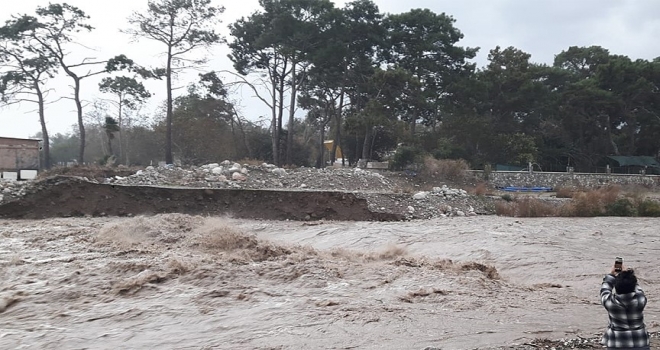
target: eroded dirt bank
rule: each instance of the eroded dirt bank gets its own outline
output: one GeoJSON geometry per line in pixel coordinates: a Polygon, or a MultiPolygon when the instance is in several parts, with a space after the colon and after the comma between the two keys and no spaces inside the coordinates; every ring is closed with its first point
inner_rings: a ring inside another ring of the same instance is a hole
{"type": "Polygon", "coordinates": [[[367,201],[351,193],[331,191],[281,191],[250,189],[211,189],[113,185],[94,183],[71,177],[54,177],[39,183],[33,192],[20,199],[0,205],[0,218],[13,218],[36,219],[60,217],[99,216],[119,216],[150,215],[162,213],[180,213],[196,215],[222,215],[227,214],[237,218],[253,218],[279,220],[313,220],[382,221],[401,220],[402,214],[375,212],[369,210],[367,201]]]}
{"type": "Polygon", "coordinates": [[[599,285],[614,256],[622,255],[628,265],[635,267],[649,299],[645,320],[651,332],[658,332],[660,268],[657,263],[660,239],[656,220],[621,218],[568,219],[517,219],[489,216],[406,222],[286,222],[209,218],[176,214],[126,218],[78,218],[35,220],[0,220],[0,311],[0,348],[114,349],[118,348],[237,349],[488,349],[501,346],[507,349],[531,349],[536,347],[522,345],[538,338],[590,338],[600,333],[608,321],[597,297],[599,285]]]}

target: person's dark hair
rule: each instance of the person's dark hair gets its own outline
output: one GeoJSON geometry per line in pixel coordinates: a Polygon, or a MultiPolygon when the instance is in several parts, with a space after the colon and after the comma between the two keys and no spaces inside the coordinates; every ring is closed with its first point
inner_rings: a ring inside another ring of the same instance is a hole
{"type": "Polygon", "coordinates": [[[637,284],[637,279],[635,275],[634,276],[634,271],[628,270],[627,271],[623,271],[619,273],[616,277],[614,285],[616,290],[616,294],[625,294],[629,293],[634,292],[637,284]]]}

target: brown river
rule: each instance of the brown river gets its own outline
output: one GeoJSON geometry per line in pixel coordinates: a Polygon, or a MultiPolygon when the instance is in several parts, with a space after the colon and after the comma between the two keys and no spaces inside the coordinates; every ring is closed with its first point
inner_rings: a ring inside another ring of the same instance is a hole
{"type": "Polygon", "coordinates": [[[151,217],[123,218],[79,218],[32,221],[0,220],[0,349],[424,349],[430,346],[445,349],[470,349],[521,344],[536,338],[556,339],[595,336],[607,325],[606,313],[597,300],[603,274],[609,271],[616,255],[622,256],[627,267],[634,267],[649,300],[645,315],[649,331],[660,331],[660,232],[658,219],[622,218],[550,218],[528,219],[487,216],[390,223],[362,222],[326,222],[318,223],[255,221],[168,214],[151,217]]]}

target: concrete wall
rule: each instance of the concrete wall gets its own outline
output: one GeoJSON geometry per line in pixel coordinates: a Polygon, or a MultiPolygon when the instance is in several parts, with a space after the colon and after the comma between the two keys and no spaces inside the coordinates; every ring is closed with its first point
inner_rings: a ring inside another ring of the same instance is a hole
{"type": "MultiPolygon", "coordinates": [[[[551,187],[568,187],[572,186],[590,188],[595,187],[599,187],[611,184],[626,185],[641,185],[653,187],[660,187],[660,176],[656,175],[611,174],[576,173],[554,172],[534,172],[492,171],[488,177],[488,181],[491,185],[499,187],[515,186],[528,187],[538,186],[551,187]]],[[[475,177],[483,179],[484,175],[483,171],[472,171],[475,177]]]]}
{"type": "Polygon", "coordinates": [[[33,170],[39,170],[39,140],[18,139],[10,138],[4,138],[0,137],[0,172],[5,171],[33,170]]]}

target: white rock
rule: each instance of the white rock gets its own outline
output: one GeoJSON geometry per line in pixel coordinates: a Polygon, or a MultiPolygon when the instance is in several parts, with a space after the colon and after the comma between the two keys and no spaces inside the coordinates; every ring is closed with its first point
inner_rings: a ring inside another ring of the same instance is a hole
{"type": "Polygon", "coordinates": [[[478,214],[474,212],[470,212],[466,215],[469,216],[477,216],[478,214]]]}
{"type": "Polygon", "coordinates": [[[203,168],[211,169],[216,168],[220,166],[220,164],[216,163],[209,163],[211,164],[204,165],[203,168]]]}
{"type": "Polygon", "coordinates": [[[234,172],[232,175],[232,179],[235,181],[246,181],[247,179],[247,177],[239,172],[234,172]]]}
{"type": "Polygon", "coordinates": [[[135,174],[136,176],[140,176],[143,175],[144,171],[142,170],[138,170],[135,174]]]}
{"type": "Polygon", "coordinates": [[[443,191],[441,187],[433,187],[432,192],[435,193],[441,193],[443,191]]]}
{"type": "Polygon", "coordinates": [[[463,217],[467,215],[462,211],[458,210],[460,211],[456,211],[456,216],[463,217]]]}
{"type": "Polygon", "coordinates": [[[144,170],[149,171],[153,171],[156,169],[152,166],[149,166],[144,170]]]}
{"type": "Polygon", "coordinates": [[[419,192],[414,195],[413,194],[413,199],[418,200],[422,200],[427,198],[428,194],[428,192],[419,192]]]}
{"type": "Polygon", "coordinates": [[[474,212],[474,208],[470,205],[469,207],[468,205],[468,212],[474,212]]]}
{"type": "Polygon", "coordinates": [[[237,173],[237,172],[240,173],[241,171],[241,169],[240,164],[237,168],[236,165],[238,164],[234,164],[234,166],[233,166],[228,170],[230,174],[237,173]]]}
{"type": "Polygon", "coordinates": [[[247,175],[249,171],[248,170],[246,167],[243,167],[240,172],[241,172],[241,174],[247,175]]]}
{"type": "Polygon", "coordinates": [[[301,183],[300,188],[307,188],[307,185],[306,184],[302,184],[301,183]]]}
{"type": "Polygon", "coordinates": [[[228,161],[230,160],[226,160],[222,162],[221,165],[225,166],[229,166],[232,165],[232,162],[228,161]]]}
{"type": "Polygon", "coordinates": [[[276,168],[272,170],[272,173],[279,176],[283,176],[287,174],[286,170],[282,168],[276,168]]]}
{"type": "Polygon", "coordinates": [[[407,207],[408,213],[413,214],[415,212],[415,208],[411,206],[409,206],[407,207]]]}
{"type": "Polygon", "coordinates": [[[222,174],[224,170],[224,168],[220,166],[213,168],[211,171],[213,174],[218,175],[222,174]]]}

